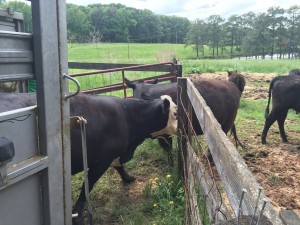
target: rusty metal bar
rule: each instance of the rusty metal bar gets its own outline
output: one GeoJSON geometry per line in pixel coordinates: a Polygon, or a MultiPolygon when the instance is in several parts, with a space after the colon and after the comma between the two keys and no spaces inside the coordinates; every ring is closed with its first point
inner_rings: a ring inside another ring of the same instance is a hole
{"type": "Polygon", "coordinates": [[[156,66],[163,65],[171,65],[175,66],[175,64],[171,62],[169,62],[165,63],[149,64],[148,64],[136,66],[125,67],[121,68],[110,69],[104,70],[98,70],[87,72],[71,74],[68,75],[72,77],[82,76],[98,74],[103,73],[115,72],[120,71],[131,70],[140,68],[144,68],[156,66]]]}
{"type": "Polygon", "coordinates": [[[68,75],[71,77],[76,77],[92,75],[107,73],[112,72],[122,72],[122,83],[116,83],[118,84],[109,85],[80,91],[82,92],[80,93],[87,93],[92,94],[90,93],[98,94],[115,91],[123,90],[124,92],[124,98],[128,97],[127,96],[127,88],[125,84],[124,86],[125,80],[125,71],[136,71],[139,69],[144,68],[155,67],[165,65],[170,65],[172,66],[172,70],[168,73],[156,76],[149,77],[147,78],[139,79],[139,81],[151,82],[152,80],[156,79],[160,82],[170,80],[171,82],[175,82],[177,78],[178,74],[177,67],[173,62],[167,62],[163,63],[150,64],[138,65],[130,66],[119,68],[108,69],[102,70],[98,70],[87,72],[71,74],[68,75]]]}
{"type": "Polygon", "coordinates": [[[126,86],[124,85],[125,83],[125,73],[123,69],[122,71],[122,79],[124,94],[124,98],[128,97],[127,96],[126,90],[126,86]]]}

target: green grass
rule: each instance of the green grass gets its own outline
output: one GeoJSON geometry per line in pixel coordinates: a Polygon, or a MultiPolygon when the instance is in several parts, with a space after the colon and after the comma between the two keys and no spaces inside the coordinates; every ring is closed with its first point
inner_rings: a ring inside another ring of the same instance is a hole
{"type": "MultiPolygon", "coordinates": [[[[274,73],[279,75],[286,74],[292,69],[300,67],[300,60],[233,60],[229,59],[215,60],[195,60],[195,51],[190,47],[185,48],[183,44],[140,44],[130,43],[129,48],[127,43],[112,44],[110,43],[99,43],[97,44],[69,44],[68,51],[69,61],[82,62],[120,63],[139,64],[147,64],[164,62],[168,62],[172,61],[173,57],[177,58],[183,66],[183,75],[195,73],[204,73],[225,72],[229,70],[237,70],[244,73],[248,72],[265,73],[274,73]]],[[[83,78],[79,77],[75,78],[80,82],[81,88],[83,90],[94,88],[111,84],[122,83],[122,72],[114,72],[104,74],[87,76],[83,78]]],[[[125,76],[136,79],[144,77],[154,76],[156,73],[138,72],[129,72],[125,72],[125,76]]],[[[69,69],[69,74],[84,72],[84,70],[69,69]]],[[[123,91],[117,91],[119,92],[107,93],[111,95],[123,96],[123,91]]],[[[76,89],[75,85],[70,81],[70,91],[75,91],[76,89]]]]}
{"type": "MultiPolygon", "coordinates": [[[[99,43],[97,44],[69,44],[68,51],[69,61],[86,62],[117,63],[133,63],[142,64],[164,62],[169,62],[175,57],[180,60],[180,61],[183,66],[183,72],[186,74],[197,72],[203,73],[204,72],[223,72],[229,70],[233,70],[237,69],[238,71],[247,72],[287,74],[292,69],[300,67],[300,60],[254,60],[222,59],[218,60],[200,59],[196,60],[195,58],[196,52],[189,46],[185,48],[183,44],[151,44],[123,43],[116,44],[108,43],[99,43]]],[[[209,54],[209,50],[207,49],[205,54],[209,54]]]]}
{"type": "Polygon", "coordinates": [[[191,47],[184,48],[184,45],[174,44],[153,44],[121,43],[99,43],[97,44],[69,44],[68,49],[69,61],[92,62],[111,63],[152,63],[169,61],[175,56],[184,55],[184,57],[191,57],[194,53],[191,47]]]}

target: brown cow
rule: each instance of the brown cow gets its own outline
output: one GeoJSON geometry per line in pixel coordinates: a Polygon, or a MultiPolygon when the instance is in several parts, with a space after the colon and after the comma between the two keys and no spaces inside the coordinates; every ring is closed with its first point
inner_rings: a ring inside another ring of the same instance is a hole
{"type": "Polygon", "coordinates": [[[227,71],[228,73],[228,81],[232,82],[236,84],[241,93],[243,93],[245,85],[246,84],[245,79],[243,75],[237,72],[237,70],[235,71],[227,71]]]}
{"type": "Polygon", "coordinates": [[[294,75],[300,76],[300,69],[294,69],[290,71],[288,75],[291,76],[296,76],[294,75]]]}

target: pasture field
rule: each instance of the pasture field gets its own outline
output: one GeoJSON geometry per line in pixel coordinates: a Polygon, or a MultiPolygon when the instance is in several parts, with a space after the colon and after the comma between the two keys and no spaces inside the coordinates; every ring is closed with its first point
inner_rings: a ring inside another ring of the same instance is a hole
{"type": "MultiPolygon", "coordinates": [[[[183,74],[224,72],[230,70],[237,70],[241,72],[262,73],[273,73],[277,75],[282,75],[286,74],[292,69],[300,67],[300,60],[240,60],[236,59],[210,60],[194,60],[195,52],[190,46],[186,47],[182,44],[141,44],[129,43],[129,51],[127,43],[112,44],[110,43],[99,43],[95,44],[69,44],[68,49],[69,61],[76,62],[90,62],[113,63],[146,64],[166,62],[170,62],[174,57],[178,59],[183,66],[183,74]],[[130,56],[128,57],[128,51],[130,56]]],[[[114,73],[95,75],[91,75],[84,78],[78,77],[80,83],[83,90],[105,85],[122,82],[121,77],[121,72],[114,72],[114,73]]],[[[128,73],[132,77],[137,78],[141,78],[141,76],[149,76],[151,75],[146,75],[141,72],[126,72],[125,77],[128,73]]],[[[84,70],[69,70],[69,74],[84,72],[84,70]]],[[[76,86],[71,81],[70,86],[70,90],[75,92],[76,86]]],[[[120,95],[116,91],[113,95],[120,95]]]]}
{"type": "MultiPolygon", "coordinates": [[[[127,52],[128,44],[100,44],[75,44],[69,45],[69,61],[88,62],[131,63],[153,63],[171,61],[175,54],[183,66],[183,75],[196,79],[202,76],[207,78],[218,79],[227,79],[226,70],[237,70],[246,77],[246,87],[241,99],[240,106],[236,120],[237,131],[239,138],[246,147],[238,149],[258,181],[264,187],[266,195],[270,198],[271,202],[276,209],[292,209],[300,216],[300,167],[299,163],[300,157],[300,116],[290,109],[285,125],[285,129],[290,143],[281,143],[277,124],[273,124],[267,136],[268,145],[261,145],[260,137],[264,124],[264,113],[267,102],[267,91],[270,80],[276,75],[286,75],[290,69],[300,68],[300,60],[192,60],[194,53],[190,47],[186,48],[182,45],[166,44],[130,44],[130,60],[127,52]]],[[[113,169],[109,169],[100,179],[91,193],[91,198],[94,214],[94,224],[142,225],[165,224],[185,224],[184,215],[184,196],[181,183],[177,178],[176,168],[170,168],[167,163],[167,156],[159,146],[156,140],[146,140],[137,150],[133,159],[126,165],[127,171],[138,179],[133,183],[128,185],[123,185],[117,173],[113,169]]],[[[110,74],[108,80],[95,76],[81,78],[80,82],[86,89],[90,86],[105,84],[116,81],[118,75],[110,74]]],[[[81,186],[82,176],[80,174],[73,177],[73,198],[75,199],[81,186]]],[[[177,146],[174,142],[174,157],[176,157],[177,146]]],[[[230,140],[234,139],[229,135],[230,140]]]]}

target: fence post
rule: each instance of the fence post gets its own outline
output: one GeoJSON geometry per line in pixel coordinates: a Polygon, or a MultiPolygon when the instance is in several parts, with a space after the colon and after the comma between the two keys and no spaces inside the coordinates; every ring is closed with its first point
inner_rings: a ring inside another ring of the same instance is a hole
{"type": "Polygon", "coordinates": [[[186,168],[183,168],[185,164],[183,160],[186,158],[187,150],[187,137],[185,134],[185,129],[187,128],[188,124],[188,119],[186,114],[183,109],[186,109],[188,105],[188,97],[186,89],[187,87],[187,80],[183,78],[177,78],[178,87],[177,96],[178,116],[178,142],[179,146],[178,155],[178,172],[179,176],[184,177],[184,169],[186,168]]]}
{"type": "Polygon", "coordinates": [[[177,69],[177,77],[182,77],[182,65],[180,64],[178,64],[176,65],[177,69]]]}
{"type": "Polygon", "coordinates": [[[178,167],[179,173],[183,174],[182,167],[182,163],[184,166],[185,162],[181,161],[187,159],[187,143],[188,139],[191,143],[191,129],[190,125],[189,120],[188,118],[192,119],[192,106],[187,93],[187,78],[185,78],[179,77],[178,79],[177,77],[178,85],[177,97],[178,113],[178,129],[179,133],[178,138],[179,147],[178,158],[178,167]],[[182,156],[184,156],[184,159],[182,159],[182,156]]]}

